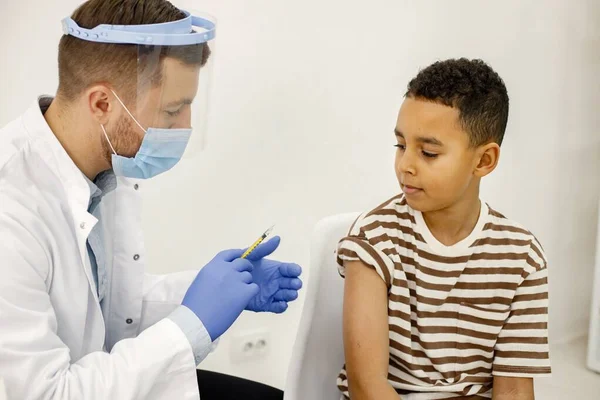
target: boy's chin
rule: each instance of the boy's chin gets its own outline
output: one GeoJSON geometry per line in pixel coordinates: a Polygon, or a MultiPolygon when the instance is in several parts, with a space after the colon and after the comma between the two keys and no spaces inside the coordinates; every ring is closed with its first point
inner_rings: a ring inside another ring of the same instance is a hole
{"type": "Polygon", "coordinates": [[[427,212],[425,211],[429,209],[427,208],[423,201],[419,201],[415,199],[413,199],[405,194],[405,198],[408,205],[414,210],[422,212],[427,212]]]}
{"type": "Polygon", "coordinates": [[[433,202],[422,199],[415,199],[410,196],[405,195],[405,198],[408,205],[414,210],[424,213],[441,210],[444,207],[433,202]]]}

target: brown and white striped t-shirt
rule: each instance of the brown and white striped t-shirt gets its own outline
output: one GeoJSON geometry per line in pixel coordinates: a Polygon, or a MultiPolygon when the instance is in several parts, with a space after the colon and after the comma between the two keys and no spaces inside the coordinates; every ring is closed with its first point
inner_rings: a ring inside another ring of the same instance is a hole
{"type": "MultiPolygon", "coordinates": [[[[404,400],[439,399],[491,399],[493,376],[536,377],[550,374],[547,321],[548,317],[548,296],[546,258],[538,241],[530,232],[491,209],[483,201],[478,222],[470,235],[455,245],[446,246],[436,240],[428,228],[421,213],[409,207],[401,194],[368,213],[361,215],[338,247],[339,273],[344,276],[343,262],[359,260],[374,269],[388,286],[389,360],[388,380],[404,400]]],[[[337,383],[344,396],[349,397],[345,367],[340,374],[337,383]]]]}

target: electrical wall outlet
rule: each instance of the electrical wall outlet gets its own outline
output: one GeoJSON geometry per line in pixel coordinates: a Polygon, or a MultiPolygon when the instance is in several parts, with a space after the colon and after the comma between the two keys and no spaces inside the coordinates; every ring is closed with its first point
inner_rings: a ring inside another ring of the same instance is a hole
{"type": "Polygon", "coordinates": [[[233,362],[238,363],[248,361],[252,361],[265,358],[267,356],[270,346],[270,341],[269,332],[266,330],[254,330],[252,331],[247,331],[235,336],[231,340],[231,358],[233,362]]]}

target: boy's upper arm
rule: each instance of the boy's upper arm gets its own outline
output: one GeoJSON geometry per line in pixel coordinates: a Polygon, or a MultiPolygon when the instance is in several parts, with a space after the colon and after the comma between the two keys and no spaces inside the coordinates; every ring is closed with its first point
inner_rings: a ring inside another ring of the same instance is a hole
{"type": "Polygon", "coordinates": [[[346,360],[346,368],[351,391],[357,392],[370,389],[364,385],[375,387],[379,385],[387,385],[389,355],[388,298],[386,285],[373,269],[358,261],[345,263],[346,271],[343,318],[344,344],[346,360]]]}
{"type": "Polygon", "coordinates": [[[493,376],[499,376],[529,378],[549,375],[551,371],[549,356],[548,331],[548,271],[541,249],[532,243],[525,271],[525,278],[516,291],[509,316],[500,333],[495,348],[493,367],[493,376]]]}
{"type": "Polygon", "coordinates": [[[493,394],[492,400],[534,400],[534,387],[532,378],[522,378],[495,376],[493,382],[493,394]]]}

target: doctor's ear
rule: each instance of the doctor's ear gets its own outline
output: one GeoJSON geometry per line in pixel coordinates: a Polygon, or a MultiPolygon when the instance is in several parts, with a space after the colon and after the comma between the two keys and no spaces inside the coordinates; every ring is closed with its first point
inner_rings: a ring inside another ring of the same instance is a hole
{"type": "Polygon", "coordinates": [[[103,85],[97,85],[89,88],[85,93],[85,101],[92,117],[95,118],[98,124],[106,125],[110,119],[111,115],[119,111],[115,104],[116,100],[110,89],[103,85]]]}

